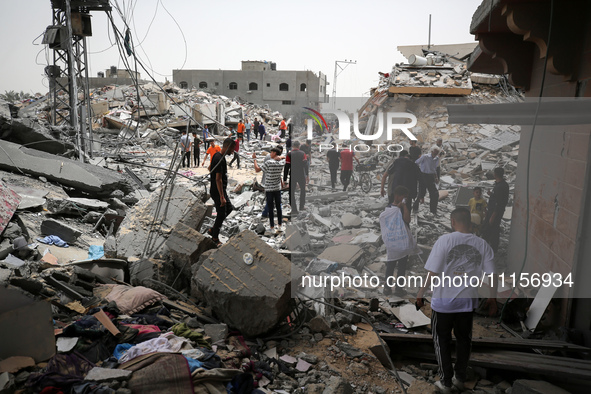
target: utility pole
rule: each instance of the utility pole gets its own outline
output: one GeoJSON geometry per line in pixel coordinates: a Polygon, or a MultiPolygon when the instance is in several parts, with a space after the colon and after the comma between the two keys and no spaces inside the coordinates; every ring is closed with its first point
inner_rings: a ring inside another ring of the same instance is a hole
{"type": "Polygon", "coordinates": [[[431,14],[429,14],[429,23],[428,44],[428,50],[430,50],[431,42],[431,14]]]}
{"type": "Polygon", "coordinates": [[[337,60],[336,62],[335,60],[335,68],[333,82],[333,89],[332,93],[333,103],[333,109],[337,108],[336,107],[336,87],[337,79],[338,75],[347,68],[349,64],[356,64],[356,61],[348,60],[341,61],[337,60]],[[345,64],[342,67],[341,64],[345,64]]]}
{"type": "Polygon", "coordinates": [[[110,11],[111,7],[108,0],[51,0],[52,12],[52,26],[48,26],[44,34],[43,43],[48,45],[53,51],[53,65],[45,67],[45,72],[49,80],[50,95],[52,103],[51,120],[53,125],[69,124],[76,131],[76,143],[78,148],[80,161],[84,161],[84,156],[88,154],[92,157],[92,130],[90,118],[90,100],[88,76],[88,63],[86,37],[92,35],[90,10],[110,11]],[[67,92],[69,97],[67,101],[59,95],[60,91],[67,92]],[[82,100],[78,97],[81,92],[82,100]]]}

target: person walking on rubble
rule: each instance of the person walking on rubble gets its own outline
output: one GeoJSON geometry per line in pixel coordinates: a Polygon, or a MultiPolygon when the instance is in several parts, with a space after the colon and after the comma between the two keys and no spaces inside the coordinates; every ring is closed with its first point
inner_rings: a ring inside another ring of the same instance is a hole
{"type": "Polygon", "coordinates": [[[357,164],[361,164],[355,155],[355,153],[350,149],[348,148],[341,151],[340,155],[341,163],[341,172],[340,179],[343,186],[343,191],[346,191],[350,181],[353,171],[353,159],[357,160],[357,164]]]}
{"type": "Polygon", "coordinates": [[[414,162],[421,157],[422,153],[421,148],[417,146],[417,141],[415,140],[411,140],[410,142],[409,153],[410,159],[414,162]]]}
{"type": "Polygon", "coordinates": [[[504,177],[504,169],[501,167],[496,167],[493,172],[495,180],[494,188],[489,194],[489,199],[486,216],[482,228],[482,238],[487,241],[495,253],[498,251],[500,239],[500,226],[505,209],[508,203],[509,195],[509,186],[504,177]]]}
{"type": "Polygon", "coordinates": [[[281,121],[279,128],[280,130],[280,137],[281,139],[285,138],[287,130],[287,125],[285,120],[284,117],[281,121]]]}
{"type": "Polygon", "coordinates": [[[441,161],[442,159],[445,155],[444,147],[443,146],[443,142],[442,138],[438,138],[436,141],[436,145],[439,149],[439,151],[440,161],[436,172],[438,181],[441,177],[441,161]]]}
{"type": "Polygon", "coordinates": [[[424,198],[427,190],[429,191],[430,207],[430,211],[433,215],[437,215],[437,209],[439,197],[439,193],[436,186],[438,182],[437,172],[437,168],[439,165],[439,149],[436,145],[431,148],[431,154],[422,156],[414,162],[419,166],[421,173],[421,177],[419,185],[419,194],[413,205],[413,210],[418,212],[419,202],[424,204],[424,198]]]}
{"type": "Polygon", "coordinates": [[[253,124],[254,139],[256,140],[258,139],[259,127],[260,124],[257,118],[255,118],[253,124]]]}
{"type": "Polygon", "coordinates": [[[247,139],[247,142],[250,142],[251,124],[250,120],[246,119],[245,122],[245,131],[247,139]]]}
{"type": "Polygon", "coordinates": [[[239,154],[240,138],[238,135],[235,139],[233,138],[235,142],[235,147],[233,155],[233,159],[230,161],[229,166],[232,167],[232,164],[235,162],[233,161],[237,161],[237,168],[240,169],[240,158],[239,154]]]}
{"type": "Polygon", "coordinates": [[[210,172],[210,195],[214,202],[216,210],[216,219],[212,228],[208,229],[208,234],[211,236],[213,241],[219,246],[221,243],[219,239],[219,235],[221,227],[225,219],[232,211],[233,207],[227,193],[227,186],[228,182],[227,175],[227,163],[225,157],[234,154],[235,141],[230,138],[226,138],[223,143],[221,150],[215,153],[211,159],[210,172]]]}
{"type": "Polygon", "coordinates": [[[181,154],[182,156],[181,161],[182,159],[182,164],[181,162],[182,167],[185,167],[185,161],[186,163],[186,167],[190,167],[191,142],[186,130],[182,130],[182,135],[180,139],[181,154]]]}
{"type": "Polygon", "coordinates": [[[292,150],[287,155],[291,163],[289,188],[290,194],[290,204],[292,211],[292,215],[297,215],[299,212],[304,210],[306,194],[306,186],[309,180],[309,176],[307,164],[307,156],[300,148],[300,142],[295,140],[292,144],[292,150]],[[295,199],[295,188],[300,186],[299,209],[295,199]]]}
{"type": "Polygon", "coordinates": [[[266,134],[266,130],[263,122],[262,121],[259,125],[258,130],[259,136],[261,141],[265,141],[264,140],[266,134]]]}
{"type": "Polygon", "coordinates": [[[210,145],[210,144],[208,140],[210,136],[210,132],[208,128],[208,125],[204,125],[203,133],[204,149],[207,151],[210,145]]]}
{"type": "Polygon", "coordinates": [[[265,175],[264,185],[266,196],[268,211],[268,215],[270,223],[270,228],[272,233],[277,233],[284,230],[281,204],[281,190],[284,186],[284,183],[282,179],[282,173],[285,162],[276,159],[281,156],[281,150],[278,148],[272,148],[270,152],[270,159],[263,162],[260,167],[257,162],[256,153],[251,154],[254,161],[254,167],[256,172],[264,171],[265,175]],[[275,230],[274,215],[274,209],[277,209],[278,225],[278,231],[275,230]]]}
{"type": "Polygon", "coordinates": [[[410,210],[406,202],[409,197],[409,190],[404,186],[399,185],[393,191],[393,200],[380,215],[380,226],[382,238],[386,247],[387,253],[387,257],[385,277],[385,283],[383,294],[387,296],[391,294],[393,289],[396,296],[403,297],[406,293],[402,280],[406,272],[409,256],[420,252],[410,230],[409,224],[411,219],[410,210]],[[393,274],[397,266],[397,277],[395,281],[393,274]]]}
{"type": "Polygon", "coordinates": [[[331,185],[332,191],[335,191],[337,179],[337,172],[339,167],[340,161],[340,155],[337,150],[333,146],[327,153],[327,160],[329,167],[330,174],[331,180],[331,185]]]}
{"type": "Polygon", "coordinates": [[[238,125],[237,128],[237,136],[243,144],[244,140],[244,136],[245,126],[242,120],[240,120],[238,125]]]}
{"type": "Polygon", "coordinates": [[[402,150],[397,159],[393,160],[384,173],[382,177],[381,190],[381,194],[383,197],[386,193],[385,188],[387,182],[387,189],[388,201],[391,205],[394,200],[394,189],[398,186],[404,186],[410,191],[405,201],[410,212],[412,205],[412,200],[416,198],[419,181],[421,174],[420,170],[416,163],[410,160],[408,152],[406,150],[402,150]]]}
{"type": "MultiPolygon", "coordinates": [[[[434,383],[442,393],[451,393],[454,385],[458,390],[463,391],[471,348],[473,314],[478,305],[478,283],[474,285],[471,278],[495,275],[494,254],[490,246],[482,239],[471,233],[471,215],[467,208],[457,208],[451,214],[451,226],[454,232],[440,237],[435,243],[424,267],[428,272],[422,287],[417,294],[416,307],[424,306],[424,296],[427,288],[433,288],[431,323],[433,340],[439,371],[440,380],[434,383]],[[454,367],[452,363],[452,328],[456,339],[456,362],[454,367]],[[456,281],[457,277],[469,279],[456,281]]],[[[490,316],[494,316],[497,312],[496,296],[497,292],[497,281],[495,277],[490,285],[490,295],[485,304],[490,316]]]]}
{"type": "MultiPolygon", "coordinates": [[[[203,165],[204,167],[208,156],[209,156],[212,163],[214,154],[221,151],[221,147],[217,146],[215,140],[211,140],[210,146],[207,150],[203,161],[203,165]]],[[[209,169],[210,167],[211,169],[211,163],[210,165],[209,169]]]]}
{"type": "Polygon", "coordinates": [[[200,145],[202,144],[202,140],[197,136],[197,132],[192,132],[193,140],[193,152],[194,166],[199,167],[200,163],[200,145]]]}

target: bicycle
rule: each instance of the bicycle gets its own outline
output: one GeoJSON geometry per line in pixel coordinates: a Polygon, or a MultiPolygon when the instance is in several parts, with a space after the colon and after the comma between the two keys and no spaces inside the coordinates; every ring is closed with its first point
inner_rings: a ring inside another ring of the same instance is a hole
{"type": "Polygon", "coordinates": [[[376,169],[377,164],[375,163],[361,163],[356,166],[356,171],[352,173],[350,184],[350,189],[353,190],[359,185],[361,189],[365,194],[369,193],[372,187],[372,177],[370,173],[376,169]],[[358,172],[359,173],[359,177],[355,174],[358,172]]]}

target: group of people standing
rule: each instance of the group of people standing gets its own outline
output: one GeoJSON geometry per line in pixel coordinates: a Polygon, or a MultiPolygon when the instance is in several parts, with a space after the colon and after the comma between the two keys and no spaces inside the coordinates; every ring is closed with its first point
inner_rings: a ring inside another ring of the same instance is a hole
{"type": "MultiPolygon", "coordinates": [[[[500,225],[509,197],[509,184],[505,181],[503,167],[498,167],[493,170],[495,183],[487,202],[482,195],[482,187],[473,188],[474,197],[469,201],[468,208],[462,207],[456,208],[450,215],[452,232],[441,236],[435,243],[424,266],[427,273],[416,296],[417,309],[425,305],[424,296],[428,289],[433,289],[431,304],[431,326],[440,379],[436,384],[441,393],[451,393],[453,388],[463,391],[470,354],[474,310],[478,307],[478,288],[481,284],[474,285],[472,279],[460,281],[452,280],[455,276],[474,278],[489,277],[490,293],[483,306],[491,316],[497,313],[497,282],[494,258],[499,246],[500,225]],[[452,365],[452,330],[456,339],[456,364],[452,365]],[[452,278],[448,282],[444,281],[445,276],[452,278]]],[[[392,281],[388,282],[397,266],[397,277],[405,276],[409,255],[420,253],[410,231],[411,210],[418,210],[418,203],[422,203],[427,189],[430,196],[430,211],[435,215],[437,211],[438,192],[436,185],[441,175],[440,160],[443,142],[439,139],[426,155],[421,155],[421,150],[413,140],[408,151],[401,151],[399,157],[391,162],[382,178],[382,196],[385,195],[385,184],[388,183],[388,207],[380,216],[382,237],[387,247],[388,260],[386,264],[384,295],[392,293],[402,296],[407,292],[392,281]]]]}
{"type": "Polygon", "coordinates": [[[346,191],[350,183],[353,172],[353,159],[359,164],[360,162],[353,151],[349,148],[342,150],[339,153],[334,147],[327,151],[326,158],[328,162],[331,179],[331,185],[333,192],[336,188],[337,176],[337,172],[340,166],[341,171],[340,176],[340,180],[343,187],[343,191],[346,191]]]}

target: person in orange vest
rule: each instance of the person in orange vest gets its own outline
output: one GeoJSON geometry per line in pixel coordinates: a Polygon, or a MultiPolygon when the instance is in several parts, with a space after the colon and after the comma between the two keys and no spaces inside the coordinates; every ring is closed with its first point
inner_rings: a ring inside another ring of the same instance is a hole
{"type": "Polygon", "coordinates": [[[287,125],[284,118],[282,120],[279,127],[280,131],[280,138],[285,138],[287,129],[287,125]]]}
{"type": "Polygon", "coordinates": [[[237,127],[237,137],[242,143],[244,142],[243,138],[245,129],[245,126],[243,120],[240,120],[240,121],[237,127]]]}

